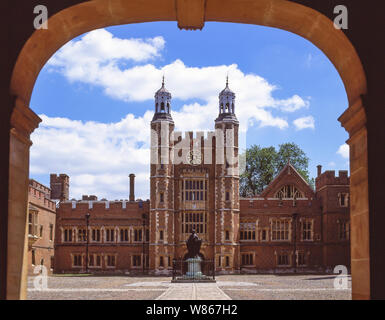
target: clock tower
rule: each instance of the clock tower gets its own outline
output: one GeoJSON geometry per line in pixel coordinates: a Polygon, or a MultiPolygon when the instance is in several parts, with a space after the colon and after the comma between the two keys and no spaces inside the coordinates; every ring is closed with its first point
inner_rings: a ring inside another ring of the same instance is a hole
{"type": "Polygon", "coordinates": [[[221,132],[223,139],[216,142],[223,145],[216,148],[224,155],[222,161],[216,161],[215,168],[216,175],[215,184],[215,256],[217,267],[220,271],[225,270],[229,268],[233,270],[239,269],[239,241],[238,237],[239,219],[239,179],[238,156],[238,137],[239,123],[235,114],[235,93],[229,88],[228,77],[226,80],[226,86],[219,95],[219,113],[215,123],[216,132],[221,132]]]}
{"type": "Polygon", "coordinates": [[[171,93],[165,88],[164,77],[163,78],[161,87],[155,94],[155,112],[151,124],[151,147],[150,192],[150,225],[149,268],[153,270],[157,273],[167,273],[171,263],[173,255],[174,233],[174,224],[173,220],[174,210],[174,168],[172,163],[173,149],[174,144],[171,138],[174,130],[174,122],[171,116],[171,93]]]}
{"type": "Polygon", "coordinates": [[[166,90],[163,79],[162,86],[155,94],[155,112],[151,124],[151,189],[149,269],[154,270],[154,274],[168,274],[172,268],[173,259],[185,259],[187,252],[186,241],[193,229],[202,240],[201,253],[201,259],[215,259],[215,263],[217,272],[231,273],[238,269],[239,247],[238,239],[239,211],[238,135],[238,121],[235,115],[235,95],[230,89],[227,80],[225,89],[219,94],[219,114],[215,122],[215,131],[204,134],[204,132],[174,132],[174,124],[171,114],[171,94],[166,90]]]}

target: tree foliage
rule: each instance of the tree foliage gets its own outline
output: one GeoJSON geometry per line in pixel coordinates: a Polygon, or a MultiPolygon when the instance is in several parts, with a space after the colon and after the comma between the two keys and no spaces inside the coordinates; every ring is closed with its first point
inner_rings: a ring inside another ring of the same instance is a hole
{"type": "Polygon", "coordinates": [[[314,179],[310,179],[308,169],[309,159],[301,148],[294,143],[286,143],[279,145],[278,151],[273,147],[268,147],[262,148],[257,145],[253,145],[246,150],[246,154],[244,156],[246,160],[245,171],[240,177],[240,194],[242,197],[253,196],[261,193],[274,178],[284,167],[289,161],[309,184],[312,186],[314,185],[314,179]]]}

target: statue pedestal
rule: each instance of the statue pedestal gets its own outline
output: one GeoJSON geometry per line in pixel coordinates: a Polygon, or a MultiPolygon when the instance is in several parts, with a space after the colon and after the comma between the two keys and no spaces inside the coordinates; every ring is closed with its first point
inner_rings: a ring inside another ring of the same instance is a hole
{"type": "Polygon", "coordinates": [[[198,256],[199,257],[191,258],[190,258],[186,260],[188,264],[188,270],[186,274],[187,277],[197,279],[202,278],[201,265],[201,263],[202,259],[198,256]]]}

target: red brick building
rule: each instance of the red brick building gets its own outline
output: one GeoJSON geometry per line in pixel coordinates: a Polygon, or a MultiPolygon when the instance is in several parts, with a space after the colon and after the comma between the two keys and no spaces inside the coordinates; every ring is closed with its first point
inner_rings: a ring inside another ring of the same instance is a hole
{"type": "Polygon", "coordinates": [[[238,121],[235,114],[235,95],[228,86],[219,94],[219,113],[215,123],[215,131],[206,134],[202,132],[182,134],[174,131],[174,124],[171,114],[171,94],[165,89],[164,82],[155,95],[155,113],[151,123],[150,201],[135,200],[134,189],[134,175],[130,175],[130,200],[110,201],[97,201],[96,196],[85,196],[79,201],[68,201],[69,180],[67,175],[51,175],[51,186],[60,201],[57,211],[55,247],[55,272],[84,271],[87,263],[86,252],[88,246],[88,267],[93,272],[120,272],[131,273],[147,271],[154,274],[170,274],[173,259],[183,259],[187,252],[185,241],[193,228],[203,240],[201,251],[203,259],[214,259],[217,273],[257,272],[321,271],[339,264],[349,266],[349,179],[346,171],[340,171],[337,178],[332,170],[322,173],[319,166],[315,192],[289,162],[261,194],[252,198],[239,198],[238,142],[238,121]],[[88,241],[87,246],[87,213],[89,214],[88,241]]]}
{"type": "Polygon", "coordinates": [[[54,257],[54,242],[55,232],[56,210],[56,202],[51,199],[51,189],[36,181],[31,179],[29,182],[28,199],[28,272],[30,275],[34,273],[35,267],[41,265],[46,267],[48,273],[51,273],[53,269],[54,257]]]}

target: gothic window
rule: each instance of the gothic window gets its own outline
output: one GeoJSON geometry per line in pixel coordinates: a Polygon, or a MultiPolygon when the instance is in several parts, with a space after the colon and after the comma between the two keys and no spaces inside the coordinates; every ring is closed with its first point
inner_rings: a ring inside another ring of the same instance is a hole
{"type": "Polygon", "coordinates": [[[81,267],[82,265],[82,258],[81,254],[74,254],[73,257],[73,267],[81,267]]]}
{"type": "Polygon", "coordinates": [[[140,267],[141,265],[141,256],[139,255],[133,255],[133,259],[132,257],[133,262],[133,264],[132,262],[133,267],[140,267]]]}
{"type": "Polygon", "coordinates": [[[268,229],[262,229],[261,232],[261,241],[268,241],[268,229]]]}
{"type": "Polygon", "coordinates": [[[66,242],[72,242],[72,228],[65,228],[63,232],[64,232],[64,234],[63,241],[66,242]]]}
{"type": "Polygon", "coordinates": [[[181,185],[185,188],[183,189],[182,187],[182,200],[189,201],[207,201],[207,191],[203,191],[208,189],[207,188],[207,182],[206,180],[204,185],[204,180],[185,180],[184,184],[181,185]],[[205,189],[204,188],[205,185],[205,189]]]}
{"type": "Polygon", "coordinates": [[[230,240],[230,234],[229,230],[226,230],[225,233],[225,240],[230,240]]]}
{"type": "Polygon", "coordinates": [[[115,240],[115,232],[114,228],[109,228],[105,230],[105,241],[108,242],[114,242],[115,240]]]}
{"type": "Polygon", "coordinates": [[[49,227],[49,240],[52,241],[53,239],[53,224],[50,224],[49,227]]]}
{"type": "Polygon", "coordinates": [[[271,222],[271,231],[272,241],[290,241],[289,234],[290,223],[288,219],[272,219],[271,222]]]}
{"type": "Polygon", "coordinates": [[[339,193],[338,196],[339,201],[339,205],[342,207],[347,207],[348,205],[348,193],[339,193]]]}
{"type": "Polygon", "coordinates": [[[311,219],[302,219],[301,222],[301,237],[302,241],[312,241],[313,239],[313,220],[311,219]]]}
{"type": "Polygon", "coordinates": [[[159,259],[159,267],[164,267],[164,261],[163,256],[160,256],[159,259]]]}
{"type": "Polygon", "coordinates": [[[91,237],[93,242],[100,242],[101,240],[100,233],[100,229],[93,228],[91,233],[92,237],[91,237]]]}
{"type": "Polygon", "coordinates": [[[290,258],[288,253],[286,252],[282,252],[278,254],[277,259],[277,265],[280,266],[290,266],[290,258]]]}
{"type": "Polygon", "coordinates": [[[38,235],[38,211],[32,210],[31,209],[28,215],[28,233],[30,236],[37,237],[38,235]]]}
{"type": "Polygon", "coordinates": [[[107,255],[107,261],[106,266],[109,267],[115,267],[116,265],[116,259],[115,255],[107,255]]]}
{"type": "Polygon", "coordinates": [[[159,240],[162,241],[164,240],[164,234],[163,230],[160,230],[159,233],[159,240]]]}
{"type": "Polygon", "coordinates": [[[281,199],[293,199],[302,198],[304,197],[302,192],[299,190],[293,185],[285,185],[276,193],[275,197],[281,199]]]}
{"type": "Polygon", "coordinates": [[[256,240],[256,222],[246,221],[240,223],[240,240],[256,240]]]}
{"type": "Polygon", "coordinates": [[[307,261],[305,252],[301,251],[300,251],[298,252],[297,253],[297,265],[300,266],[305,266],[307,265],[307,261]]]}
{"type": "Polygon", "coordinates": [[[194,229],[198,235],[199,233],[203,235],[207,233],[207,213],[199,212],[187,212],[182,214],[182,233],[184,233],[186,238],[194,229]]]}
{"type": "Polygon", "coordinates": [[[79,228],[78,231],[78,242],[86,242],[86,228],[79,228]]]}
{"type": "Polygon", "coordinates": [[[242,266],[246,266],[253,265],[253,254],[251,253],[243,253],[241,256],[241,262],[242,266]]]}
{"type": "Polygon", "coordinates": [[[135,228],[134,231],[134,242],[141,242],[142,240],[142,229],[140,228],[135,228]]]}
{"type": "Polygon", "coordinates": [[[160,202],[163,203],[164,201],[164,193],[160,193],[160,202]]]}
{"type": "Polygon", "coordinates": [[[338,234],[339,240],[343,240],[343,241],[351,239],[350,238],[350,226],[349,221],[338,221],[338,234]]]}
{"type": "Polygon", "coordinates": [[[129,240],[129,229],[127,228],[124,228],[120,229],[120,241],[123,242],[128,242],[129,240]]]}
{"type": "Polygon", "coordinates": [[[225,258],[225,266],[228,267],[230,266],[230,258],[231,257],[227,256],[225,258]]]}

